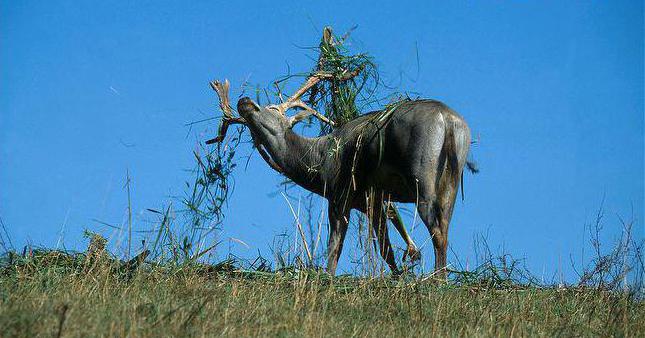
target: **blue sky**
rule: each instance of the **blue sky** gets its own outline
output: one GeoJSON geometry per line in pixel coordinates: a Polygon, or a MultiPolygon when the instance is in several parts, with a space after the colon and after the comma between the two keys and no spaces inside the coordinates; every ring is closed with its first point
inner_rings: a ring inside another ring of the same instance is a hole
{"type": "MultiPolygon", "coordinates": [[[[0,215],[16,247],[28,243],[56,247],[62,234],[67,248],[83,248],[82,229],[111,232],[92,219],[118,224],[125,223],[127,199],[123,186],[127,170],[133,179],[132,197],[136,229],[149,228],[147,209],[167,205],[173,196],[182,193],[197,143],[213,136],[215,121],[186,128],[185,123],[215,116],[217,102],[207,83],[214,78],[230,78],[236,96],[244,79],[264,85],[291,69],[307,70],[312,64],[301,46],[315,46],[323,26],[330,25],[341,33],[356,25],[351,47],[372,54],[385,81],[399,88],[442,100],[466,118],[480,143],[472,149],[482,173],[466,177],[466,201],[458,201],[450,232],[451,247],[464,260],[473,258],[473,237],[487,232],[490,245],[525,259],[530,268],[549,277],[561,269],[570,277],[569,256],[579,259],[584,245],[584,225],[592,220],[604,197],[607,239],[621,232],[618,216],[635,220],[636,232],[642,239],[644,202],[643,65],[643,3],[621,1],[586,3],[540,2],[409,2],[360,3],[140,2],[69,2],[1,1],[0,6],[0,215]]],[[[269,256],[275,235],[293,230],[293,217],[283,197],[275,193],[280,179],[255,154],[246,169],[236,172],[235,187],[221,235],[221,255],[230,250],[243,257],[254,257],[259,251],[269,256]],[[246,242],[250,248],[228,240],[231,236],[246,242]]],[[[421,225],[412,234],[418,244],[427,242],[428,232],[421,225]]],[[[340,266],[349,269],[351,253],[347,250],[340,266]]],[[[427,244],[423,250],[429,265],[432,261],[431,246],[427,244]]]]}

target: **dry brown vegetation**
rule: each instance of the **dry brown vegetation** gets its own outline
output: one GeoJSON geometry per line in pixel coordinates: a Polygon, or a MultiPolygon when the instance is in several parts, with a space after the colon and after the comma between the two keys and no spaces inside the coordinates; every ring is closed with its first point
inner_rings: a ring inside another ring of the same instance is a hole
{"type": "Polygon", "coordinates": [[[264,263],[253,269],[240,269],[230,261],[209,265],[194,262],[157,264],[135,260],[121,261],[104,254],[74,254],[44,250],[28,250],[22,255],[11,253],[5,257],[0,279],[0,326],[5,337],[45,336],[304,336],[324,337],[334,336],[641,336],[645,330],[645,305],[637,293],[586,286],[538,286],[525,279],[523,283],[508,267],[490,261],[474,271],[456,273],[448,283],[439,283],[428,276],[381,277],[331,276],[317,270],[292,267],[271,271],[264,263]]]}

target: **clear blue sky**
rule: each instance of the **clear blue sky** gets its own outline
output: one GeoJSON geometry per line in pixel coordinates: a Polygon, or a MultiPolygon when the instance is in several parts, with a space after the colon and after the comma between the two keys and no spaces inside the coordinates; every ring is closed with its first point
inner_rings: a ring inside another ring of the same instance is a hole
{"type": "MultiPolygon", "coordinates": [[[[214,122],[187,128],[185,123],[216,115],[216,101],[207,81],[227,77],[237,87],[246,79],[263,85],[287,71],[286,62],[294,69],[309,69],[310,61],[298,46],[315,46],[323,26],[331,25],[340,33],[358,24],[352,40],[354,48],[372,53],[385,80],[407,90],[444,101],[464,116],[482,141],[472,151],[482,170],[478,176],[466,176],[466,202],[459,202],[450,229],[451,246],[462,259],[473,256],[472,241],[475,235],[488,232],[489,243],[526,260],[531,268],[550,277],[561,265],[566,270],[570,254],[579,259],[583,245],[583,225],[591,221],[604,195],[608,238],[620,231],[617,215],[636,220],[636,233],[643,237],[643,142],[643,1],[616,1],[588,4],[555,2],[450,2],[323,3],[283,2],[116,2],[2,1],[0,7],[0,215],[15,244],[57,245],[61,232],[68,248],[83,248],[82,229],[111,232],[92,218],[119,225],[125,222],[127,198],[123,186],[127,169],[132,177],[136,228],[150,228],[148,208],[158,208],[183,191],[196,143],[213,136],[214,122]]],[[[280,179],[255,154],[246,171],[239,170],[221,238],[235,237],[249,244],[250,250],[234,242],[221,246],[244,257],[254,257],[258,250],[267,256],[275,235],[293,230],[292,215],[282,196],[273,194],[280,179]]],[[[412,234],[419,245],[426,242],[429,234],[422,225],[412,234]]],[[[430,245],[425,246],[424,255],[432,263],[430,245]]],[[[342,260],[347,268],[350,255],[346,252],[342,260]]]]}

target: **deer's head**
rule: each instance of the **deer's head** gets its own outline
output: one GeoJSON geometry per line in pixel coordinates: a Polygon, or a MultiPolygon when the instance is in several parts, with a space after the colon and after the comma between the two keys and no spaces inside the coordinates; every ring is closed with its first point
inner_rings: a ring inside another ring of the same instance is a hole
{"type": "Polygon", "coordinates": [[[240,115],[245,121],[247,126],[257,135],[265,135],[267,134],[275,136],[283,134],[286,130],[291,128],[291,123],[286,115],[281,111],[271,106],[267,107],[261,107],[249,98],[247,97],[242,97],[237,104],[237,110],[240,115]]]}
{"type": "Polygon", "coordinates": [[[282,100],[282,95],[280,94],[281,103],[262,107],[247,97],[241,98],[238,102],[237,108],[239,116],[235,116],[228,97],[229,85],[228,79],[223,82],[213,81],[209,84],[216,92],[220,101],[220,107],[223,113],[221,126],[217,137],[206,142],[208,144],[221,142],[224,138],[229,126],[233,124],[241,124],[246,125],[257,135],[270,135],[277,136],[292,128],[296,124],[309,116],[313,116],[334,127],[334,122],[324,116],[304,103],[300,98],[309,89],[322,79],[330,77],[325,74],[317,74],[310,77],[306,82],[295,94],[285,101],[282,100]],[[286,112],[291,109],[299,109],[300,111],[292,116],[287,116],[286,112]]]}

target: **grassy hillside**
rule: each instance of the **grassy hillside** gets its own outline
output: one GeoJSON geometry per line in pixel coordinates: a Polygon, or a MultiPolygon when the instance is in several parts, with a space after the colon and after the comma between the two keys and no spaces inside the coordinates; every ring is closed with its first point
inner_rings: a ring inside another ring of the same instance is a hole
{"type": "Polygon", "coordinates": [[[565,288],[526,286],[487,279],[453,280],[445,285],[426,277],[400,277],[360,278],[348,276],[333,277],[311,270],[286,269],[280,272],[240,271],[228,263],[212,266],[194,264],[174,265],[130,264],[102,256],[43,251],[7,256],[0,275],[0,326],[4,337],[31,336],[225,336],[444,336],[643,336],[645,332],[645,304],[626,294],[591,288],[565,288]]]}

